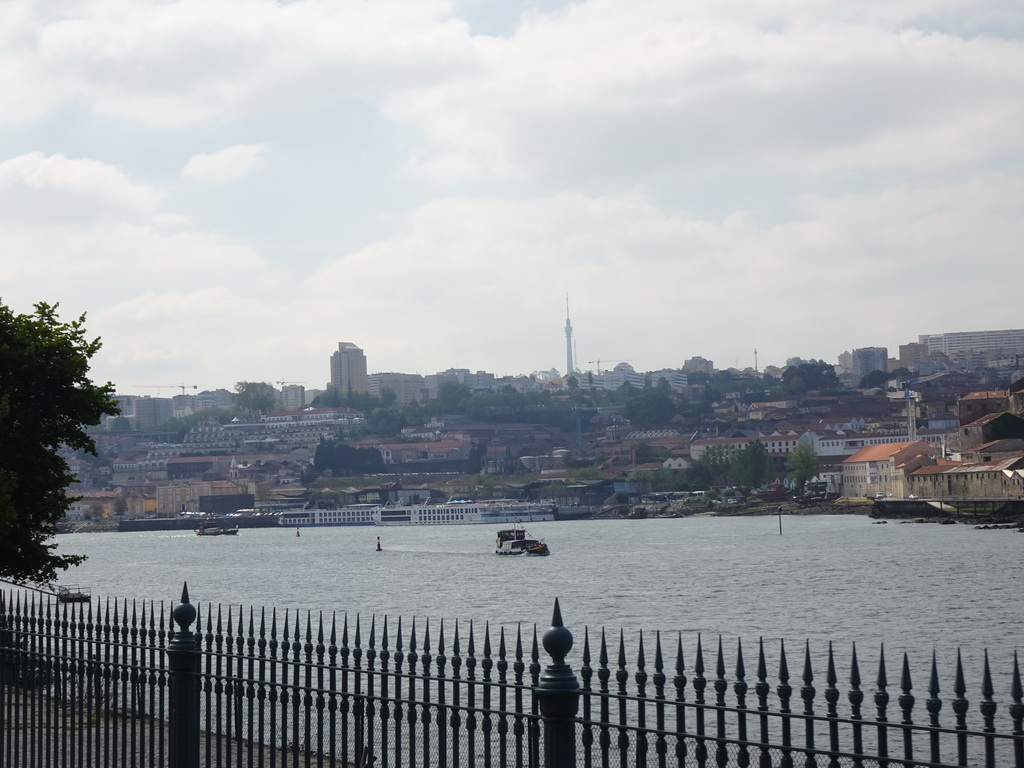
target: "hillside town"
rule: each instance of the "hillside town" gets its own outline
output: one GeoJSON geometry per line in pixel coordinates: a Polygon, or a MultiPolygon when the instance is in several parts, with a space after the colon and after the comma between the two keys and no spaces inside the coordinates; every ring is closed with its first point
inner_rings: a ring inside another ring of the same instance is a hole
{"type": "Polygon", "coordinates": [[[591,361],[597,368],[581,372],[572,360],[567,320],[567,376],[553,370],[512,377],[454,368],[426,376],[388,372],[368,374],[363,350],[346,341],[330,356],[330,381],[320,390],[295,382],[240,382],[231,390],[199,391],[187,384],[161,388],[179,392],[116,396],[122,412],[94,428],[99,457],[64,452],[78,480],[66,522],[222,514],[320,504],[344,504],[375,490],[416,487],[436,498],[465,497],[552,498],[562,509],[593,509],[612,499],[662,492],[704,493],[728,501],[797,493],[811,499],[1016,499],[1024,495],[1024,333],[944,334],[900,347],[898,358],[877,347],[844,352],[836,365],[793,358],[782,368],[717,369],[711,360],[692,357],[678,369],[638,372],[626,361],[591,361]],[[801,478],[792,465],[795,455],[814,456],[813,475],[801,478]],[[758,471],[743,470],[743,458],[756,450],[766,458],[758,471]]]}

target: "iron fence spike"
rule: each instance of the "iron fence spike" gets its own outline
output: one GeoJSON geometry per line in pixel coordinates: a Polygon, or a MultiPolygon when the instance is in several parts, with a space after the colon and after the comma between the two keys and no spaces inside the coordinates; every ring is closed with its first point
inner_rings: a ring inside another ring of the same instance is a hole
{"type": "Polygon", "coordinates": [[[912,689],[911,673],[908,654],[904,651],[902,666],[900,688],[905,693],[909,693],[912,689]]]}
{"type": "Polygon", "coordinates": [[[763,637],[759,637],[758,645],[759,645],[757,669],[756,675],[759,681],[763,682],[767,682],[767,672],[763,637]]]}
{"type": "Polygon", "coordinates": [[[861,679],[856,648],[856,644],[852,643],[852,650],[851,663],[850,684],[855,689],[859,689],[861,683],[861,679]]]}
{"type": "Polygon", "coordinates": [[[1013,656],[1013,666],[1011,688],[1011,697],[1015,703],[1020,704],[1024,695],[1024,687],[1022,687],[1021,677],[1019,668],[1017,651],[1015,650],[1013,656]]]}

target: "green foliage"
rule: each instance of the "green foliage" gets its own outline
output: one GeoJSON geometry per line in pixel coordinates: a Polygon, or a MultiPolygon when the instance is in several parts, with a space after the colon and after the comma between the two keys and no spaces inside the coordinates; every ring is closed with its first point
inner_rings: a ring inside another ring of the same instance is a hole
{"type": "Polygon", "coordinates": [[[376,408],[368,416],[370,433],[382,437],[390,437],[399,435],[402,429],[409,425],[406,408],[402,406],[393,406],[376,408]]]}
{"type": "Polygon", "coordinates": [[[720,445],[713,445],[704,451],[688,472],[688,478],[692,486],[699,488],[708,488],[719,485],[734,485],[737,477],[737,450],[734,446],[720,445]]]}
{"type": "Polygon", "coordinates": [[[842,390],[843,386],[835,372],[834,366],[823,361],[817,360],[811,360],[795,365],[791,365],[784,371],[782,380],[790,394],[801,394],[808,391],[837,390],[842,390]]]}
{"type": "Polygon", "coordinates": [[[118,415],[111,383],[97,386],[88,377],[89,361],[101,347],[99,339],[90,340],[85,337],[84,315],[70,322],[61,322],[57,315],[57,305],[38,303],[33,314],[19,315],[0,303],[0,577],[19,582],[53,583],[58,572],[82,561],[82,556],[56,555],[51,538],[56,531],[56,524],[75,499],[64,492],[76,479],[57,452],[61,446],[96,454],[95,443],[83,427],[98,424],[103,415],[118,415]]]}
{"type": "Polygon", "coordinates": [[[108,420],[106,423],[107,430],[111,432],[122,433],[131,432],[133,428],[132,422],[128,419],[122,416],[118,416],[108,420]]]}
{"type": "Polygon", "coordinates": [[[239,381],[235,387],[236,394],[235,403],[240,409],[251,417],[255,417],[273,410],[276,402],[276,394],[271,384],[264,382],[239,381]]]}
{"type": "Polygon", "coordinates": [[[867,389],[883,387],[888,380],[889,376],[886,372],[879,370],[874,370],[864,375],[858,385],[859,389],[867,389]]]}
{"type": "Polygon", "coordinates": [[[758,488],[764,484],[772,465],[772,460],[765,445],[759,440],[755,440],[736,453],[736,474],[739,484],[749,488],[758,488]]]}
{"type": "Polygon", "coordinates": [[[370,448],[354,448],[346,443],[331,441],[325,441],[318,446],[314,456],[314,464],[318,471],[330,470],[335,476],[349,476],[354,477],[382,472],[384,467],[383,458],[378,450],[370,448]]]}
{"type": "Polygon", "coordinates": [[[797,445],[787,458],[786,467],[789,477],[794,483],[798,492],[802,492],[806,483],[818,475],[821,470],[821,462],[810,445],[803,443],[797,445]]]}
{"type": "Polygon", "coordinates": [[[685,486],[684,478],[676,471],[665,468],[661,468],[654,470],[634,470],[627,476],[627,480],[642,493],[655,492],[670,492],[680,490],[685,486]]]}
{"type": "Polygon", "coordinates": [[[657,386],[638,390],[634,388],[625,386],[619,390],[625,394],[624,414],[630,421],[634,425],[641,428],[649,428],[666,427],[677,412],[674,400],[666,387],[657,386]]]}
{"type": "Polygon", "coordinates": [[[461,414],[465,412],[472,397],[472,390],[466,385],[451,381],[443,381],[438,386],[436,404],[440,413],[461,414]]]}

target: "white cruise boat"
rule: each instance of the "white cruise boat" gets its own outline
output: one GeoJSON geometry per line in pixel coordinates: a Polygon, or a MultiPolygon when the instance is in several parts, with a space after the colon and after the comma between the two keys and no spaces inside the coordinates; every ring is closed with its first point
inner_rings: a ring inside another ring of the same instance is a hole
{"type": "Polygon", "coordinates": [[[438,503],[402,505],[359,504],[330,509],[289,510],[281,513],[278,521],[281,526],[294,527],[364,525],[396,526],[401,525],[507,524],[555,520],[555,506],[549,503],[501,499],[480,501],[451,501],[438,503]]]}
{"type": "Polygon", "coordinates": [[[407,506],[389,505],[378,508],[376,519],[377,525],[441,525],[464,524],[509,524],[539,521],[550,521],[555,519],[555,506],[549,502],[530,502],[506,499],[473,501],[451,501],[433,504],[416,504],[407,506]]]}
{"type": "Polygon", "coordinates": [[[357,504],[331,509],[297,509],[284,511],[279,515],[278,524],[282,526],[295,527],[323,526],[376,525],[376,519],[374,513],[380,506],[376,504],[357,504]]]}

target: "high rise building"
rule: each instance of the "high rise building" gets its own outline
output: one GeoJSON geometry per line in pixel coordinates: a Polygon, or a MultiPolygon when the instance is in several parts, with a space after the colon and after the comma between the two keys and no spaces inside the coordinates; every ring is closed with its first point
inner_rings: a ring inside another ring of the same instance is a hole
{"type": "Polygon", "coordinates": [[[990,353],[1000,353],[1008,355],[1024,353],[1024,330],[1018,329],[969,332],[959,332],[924,335],[919,336],[919,343],[926,346],[928,352],[942,352],[948,354],[952,352],[968,350],[980,350],[990,353]]]}
{"type": "Polygon", "coordinates": [[[340,342],[337,351],[330,357],[330,386],[344,393],[351,392],[369,392],[366,358],[362,350],[351,342],[340,342]]]}
{"type": "Polygon", "coordinates": [[[283,384],[281,390],[281,399],[282,405],[285,410],[301,410],[305,405],[305,387],[299,384],[283,384]]]}
{"type": "Polygon", "coordinates": [[[146,396],[135,398],[133,406],[133,414],[137,429],[144,430],[150,430],[159,427],[174,416],[172,398],[150,397],[146,396]]]}
{"type": "Polygon", "coordinates": [[[874,371],[888,372],[888,350],[884,347],[871,347],[851,350],[851,374],[857,383],[865,376],[874,371]]]}

